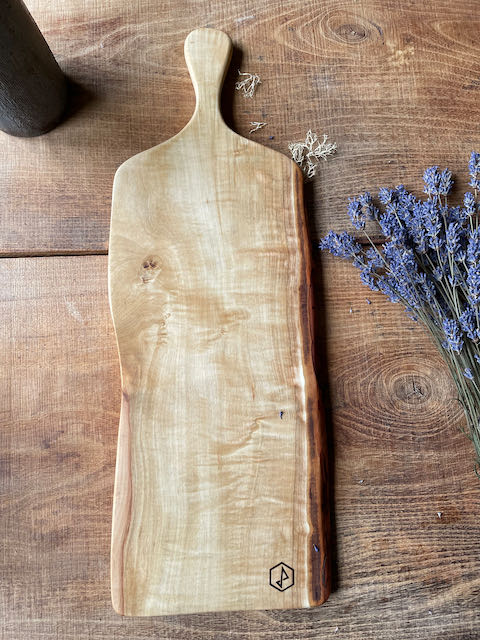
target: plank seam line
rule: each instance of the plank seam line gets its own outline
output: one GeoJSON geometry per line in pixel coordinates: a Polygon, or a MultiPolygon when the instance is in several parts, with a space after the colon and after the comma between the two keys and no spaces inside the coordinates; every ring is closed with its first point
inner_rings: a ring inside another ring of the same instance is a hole
{"type": "Polygon", "coordinates": [[[108,255],[108,250],[104,250],[100,251],[96,250],[97,251],[85,251],[81,252],[75,251],[70,252],[66,251],[57,252],[53,251],[27,253],[19,252],[0,253],[0,259],[34,258],[51,257],[71,257],[78,256],[76,257],[102,255],[108,255]]]}

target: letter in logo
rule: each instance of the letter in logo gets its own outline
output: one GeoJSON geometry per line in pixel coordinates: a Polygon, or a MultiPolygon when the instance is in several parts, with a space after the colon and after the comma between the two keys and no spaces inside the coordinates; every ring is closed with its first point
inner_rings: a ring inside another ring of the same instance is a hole
{"type": "Polygon", "coordinates": [[[270,569],[270,585],[276,589],[280,591],[284,591],[294,585],[294,569],[288,565],[282,562],[281,562],[270,569]]]}

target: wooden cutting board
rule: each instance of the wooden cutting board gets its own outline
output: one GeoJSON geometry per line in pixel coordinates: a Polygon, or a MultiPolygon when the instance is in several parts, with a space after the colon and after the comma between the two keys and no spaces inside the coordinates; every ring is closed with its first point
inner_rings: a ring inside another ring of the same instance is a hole
{"type": "Polygon", "coordinates": [[[154,615],[226,610],[283,609],[314,606],[324,601],[329,594],[330,577],[327,538],[326,460],[324,426],[319,412],[316,379],[313,369],[309,248],[303,208],[301,171],[289,158],[238,135],[227,127],[220,114],[219,96],[233,47],[229,36],[215,29],[196,29],[185,40],[185,56],[197,97],[195,113],[182,131],[168,141],[128,159],[118,170],[114,178],[109,260],[109,295],[121,362],[122,396],[114,496],[111,565],[112,601],[116,611],[125,615],[154,615]]]}

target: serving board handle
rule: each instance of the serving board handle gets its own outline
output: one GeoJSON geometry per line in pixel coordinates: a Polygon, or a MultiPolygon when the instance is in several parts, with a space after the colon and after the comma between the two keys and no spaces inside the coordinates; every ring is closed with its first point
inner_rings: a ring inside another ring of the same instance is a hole
{"type": "Polygon", "coordinates": [[[220,109],[220,95],[224,80],[232,55],[232,42],[228,35],[220,31],[207,28],[200,28],[191,32],[185,40],[184,52],[187,65],[195,91],[196,99],[196,108],[191,120],[215,120],[223,122],[220,109]]]}

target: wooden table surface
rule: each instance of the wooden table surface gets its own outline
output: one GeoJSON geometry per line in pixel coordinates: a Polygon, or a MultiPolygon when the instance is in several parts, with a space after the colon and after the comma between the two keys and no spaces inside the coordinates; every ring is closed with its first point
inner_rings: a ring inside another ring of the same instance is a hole
{"type": "Polygon", "coordinates": [[[462,415],[451,380],[424,332],[399,307],[363,288],[349,264],[315,255],[316,339],[319,382],[326,405],[331,463],[330,483],[333,517],[334,590],[327,604],[315,610],[243,612],[139,619],[120,618],[110,607],[109,550],[116,439],[120,401],[119,369],[107,300],[106,260],[112,181],[116,167],[126,158],[175,134],[188,120],[195,101],[183,58],[183,40],[196,26],[213,26],[229,32],[236,47],[223,98],[226,119],[237,132],[249,136],[250,121],[261,120],[269,124],[251,137],[286,154],[289,141],[302,139],[309,128],[338,142],[338,155],[324,164],[306,192],[312,242],[328,229],[347,227],[346,202],[352,194],[402,182],[419,194],[423,169],[430,164],[449,165],[463,189],[470,150],[480,150],[480,18],[475,0],[356,0],[336,1],[148,0],[26,0],[28,6],[72,82],[73,100],[65,123],[44,137],[26,140],[1,135],[0,193],[1,407],[0,452],[0,637],[5,640],[136,639],[210,640],[214,639],[305,640],[334,637],[364,640],[445,638],[463,640],[480,638],[480,482],[473,473],[473,450],[460,431],[462,415]],[[233,90],[237,69],[258,73],[263,80],[253,100],[245,99],[233,90]]]}

